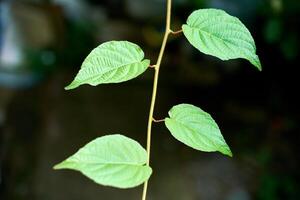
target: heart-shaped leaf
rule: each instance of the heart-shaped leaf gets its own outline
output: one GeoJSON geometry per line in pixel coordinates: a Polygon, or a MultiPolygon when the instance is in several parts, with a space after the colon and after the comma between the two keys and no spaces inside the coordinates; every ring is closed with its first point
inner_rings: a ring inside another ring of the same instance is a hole
{"type": "Polygon", "coordinates": [[[226,60],[239,58],[243,58],[248,60],[261,71],[261,64],[259,58],[256,54],[256,48],[255,43],[251,34],[241,21],[237,18],[229,15],[225,11],[217,9],[201,9],[196,11],[195,11],[189,16],[187,20],[187,24],[183,25],[182,28],[185,36],[192,45],[200,51],[206,54],[210,55],[215,56],[223,60],[226,60]]]}
{"type": "Polygon", "coordinates": [[[91,52],[84,61],[82,65],[80,70],[71,84],[66,87],[67,90],[73,89],[83,84],[89,84],[95,86],[99,84],[112,83],[118,83],[130,80],[138,76],[144,72],[148,68],[150,64],[150,60],[144,60],[144,53],[141,48],[137,45],[127,41],[110,41],[100,45],[91,52]]]}
{"type": "Polygon", "coordinates": [[[222,135],[218,126],[210,115],[199,108],[195,106],[188,104],[181,104],[173,107],[169,112],[170,118],[165,118],[165,124],[171,133],[176,139],[189,146],[195,149],[207,152],[211,152],[218,151],[228,156],[232,156],[231,150],[226,143],[222,135]]]}
{"type": "Polygon", "coordinates": [[[147,154],[144,148],[137,142],[127,137],[120,135],[107,135],[96,139],[86,145],[73,155],[54,167],[54,169],[70,169],[79,171],[89,178],[102,185],[120,188],[131,188],[139,185],[148,180],[152,172],[150,167],[145,165],[147,160],[147,154]]]}

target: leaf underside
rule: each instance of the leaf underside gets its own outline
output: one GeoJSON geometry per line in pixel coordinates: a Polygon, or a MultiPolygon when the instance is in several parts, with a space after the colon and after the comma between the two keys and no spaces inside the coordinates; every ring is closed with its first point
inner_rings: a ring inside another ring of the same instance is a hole
{"type": "Polygon", "coordinates": [[[70,169],[79,171],[83,174],[97,183],[102,185],[120,188],[131,188],[139,185],[148,180],[152,173],[152,169],[148,166],[146,166],[147,156],[146,150],[137,142],[127,137],[117,134],[115,135],[109,135],[97,138],[86,145],[73,155],[62,162],[54,166],[54,169],[70,169]]]}
{"type": "Polygon", "coordinates": [[[210,115],[199,108],[195,106],[188,104],[181,104],[173,107],[169,112],[170,118],[165,118],[165,124],[168,129],[175,138],[186,145],[195,149],[207,152],[211,152],[218,151],[228,156],[232,156],[232,153],[229,147],[226,143],[222,135],[218,126],[210,115]]]}
{"type": "Polygon", "coordinates": [[[64,88],[67,90],[73,89],[78,87],[83,84],[88,84],[94,86],[101,84],[114,83],[118,83],[130,80],[138,76],[144,72],[150,65],[150,61],[146,59],[144,61],[144,53],[141,48],[137,45],[133,43],[126,41],[112,41],[101,44],[93,50],[86,58],[82,64],[81,68],[72,83],[64,88]]]}
{"type": "Polygon", "coordinates": [[[188,18],[187,23],[182,26],[183,31],[185,36],[192,45],[200,51],[206,54],[210,55],[215,56],[223,60],[226,60],[239,58],[243,58],[249,61],[256,67],[260,70],[262,69],[261,64],[259,58],[256,54],[256,48],[254,40],[249,31],[245,26],[238,18],[231,16],[222,10],[216,9],[201,9],[193,12],[188,18]]]}

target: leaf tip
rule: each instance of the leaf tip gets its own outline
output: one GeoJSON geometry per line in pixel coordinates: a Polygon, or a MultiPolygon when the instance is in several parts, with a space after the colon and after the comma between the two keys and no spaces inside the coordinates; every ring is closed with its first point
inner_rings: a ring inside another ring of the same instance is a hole
{"type": "Polygon", "coordinates": [[[258,68],[259,72],[263,71],[262,70],[262,68],[258,68]]]}
{"type": "Polygon", "coordinates": [[[70,90],[72,89],[68,86],[64,87],[64,90],[70,90]]]}
{"type": "Polygon", "coordinates": [[[61,163],[55,165],[54,164],[53,169],[56,170],[62,169],[61,163]]]}
{"type": "Polygon", "coordinates": [[[74,164],[77,164],[73,162],[68,160],[68,159],[66,160],[61,162],[53,166],[54,171],[55,170],[66,169],[74,169],[74,164]]]}
{"type": "Polygon", "coordinates": [[[76,88],[80,85],[74,83],[73,81],[72,83],[68,85],[63,89],[67,90],[71,90],[76,88]]]}
{"type": "Polygon", "coordinates": [[[258,56],[256,54],[254,58],[250,60],[251,64],[252,64],[260,71],[262,71],[262,65],[258,56]]]}
{"type": "Polygon", "coordinates": [[[233,154],[230,150],[227,155],[228,156],[232,158],[233,156],[233,154]]]}
{"type": "Polygon", "coordinates": [[[261,73],[262,69],[262,66],[260,65],[259,64],[258,69],[261,73]]]}
{"type": "Polygon", "coordinates": [[[220,150],[221,153],[232,158],[233,157],[233,153],[232,152],[228,146],[225,147],[220,150]]]}
{"type": "Polygon", "coordinates": [[[260,61],[259,59],[256,65],[255,65],[260,72],[262,71],[262,66],[260,61]]]}

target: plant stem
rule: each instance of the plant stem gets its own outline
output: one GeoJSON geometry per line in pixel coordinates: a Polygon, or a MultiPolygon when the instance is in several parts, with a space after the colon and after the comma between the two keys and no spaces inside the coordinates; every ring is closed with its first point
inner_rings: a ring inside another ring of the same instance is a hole
{"type": "Polygon", "coordinates": [[[166,119],[155,120],[157,119],[153,118],[153,122],[158,123],[166,121],[164,120],[166,119]]]}
{"type": "Polygon", "coordinates": [[[172,31],[171,29],[171,34],[175,35],[179,34],[183,32],[182,28],[181,30],[176,31],[172,31]]]}
{"type": "MultiPolygon", "coordinates": [[[[151,140],[151,132],[152,128],[153,116],[155,105],[157,90],[159,71],[162,60],[167,42],[169,34],[171,33],[170,25],[171,23],[171,10],[172,0],[167,0],[167,7],[166,26],[165,33],[157,61],[155,65],[155,71],[154,78],[152,95],[148,121],[147,134],[147,166],[149,166],[150,162],[151,140]]],[[[146,200],[148,184],[147,180],[144,184],[142,199],[142,200],[146,200]]]]}

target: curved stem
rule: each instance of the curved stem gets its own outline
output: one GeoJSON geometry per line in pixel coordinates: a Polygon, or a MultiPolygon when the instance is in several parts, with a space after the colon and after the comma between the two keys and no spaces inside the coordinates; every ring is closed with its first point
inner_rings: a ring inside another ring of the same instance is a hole
{"type": "Polygon", "coordinates": [[[171,34],[175,35],[179,34],[183,32],[182,28],[181,30],[176,31],[172,31],[171,29],[171,34]]]}
{"type": "MultiPolygon", "coordinates": [[[[167,42],[169,34],[171,33],[170,25],[171,23],[171,8],[172,0],[167,0],[167,10],[166,23],[166,27],[164,36],[157,62],[155,65],[155,71],[154,78],[152,95],[148,121],[147,134],[147,166],[149,166],[150,162],[151,140],[151,132],[152,128],[153,116],[155,105],[157,90],[159,71],[162,60],[167,42]]],[[[146,200],[148,184],[148,180],[144,184],[142,199],[142,200],[146,200]]]]}

